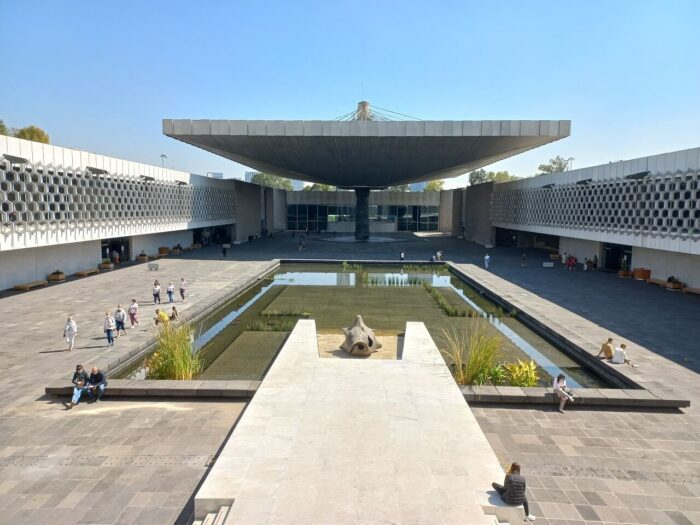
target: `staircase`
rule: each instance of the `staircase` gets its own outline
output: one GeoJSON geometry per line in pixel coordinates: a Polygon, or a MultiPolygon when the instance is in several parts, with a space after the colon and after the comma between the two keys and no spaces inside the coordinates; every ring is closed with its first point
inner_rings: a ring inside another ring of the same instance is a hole
{"type": "Polygon", "coordinates": [[[230,506],[222,506],[217,513],[208,513],[203,519],[194,521],[192,525],[223,525],[230,510],[230,506]]]}

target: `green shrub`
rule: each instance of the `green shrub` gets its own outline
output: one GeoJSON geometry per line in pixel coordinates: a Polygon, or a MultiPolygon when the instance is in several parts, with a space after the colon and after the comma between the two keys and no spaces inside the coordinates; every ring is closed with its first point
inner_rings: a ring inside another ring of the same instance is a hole
{"type": "Polygon", "coordinates": [[[491,375],[498,366],[497,361],[501,346],[501,336],[489,333],[489,326],[487,321],[479,319],[475,321],[461,323],[443,331],[443,335],[446,342],[446,348],[441,351],[455,379],[458,384],[483,384],[491,382],[491,375]]]}
{"type": "Polygon", "coordinates": [[[451,304],[436,288],[428,284],[423,284],[424,288],[428,291],[442,311],[447,315],[451,317],[471,317],[470,313],[472,309],[460,308],[451,304]]]}
{"type": "Polygon", "coordinates": [[[153,354],[144,361],[147,369],[146,379],[153,379],[191,380],[202,372],[202,362],[200,354],[193,350],[192,339],[193,330],[187,323],[177,328],[170,323],[161,323],[158,328],[158,332],[155,350],[153,354]]]}
{"type": "Polygon", "coordinates": [[[506,380],[511,386],[529,387],[533,387],[537,385],[539,380],[539,375],[535,361],[524,361],[518,360],[516,363],[504,364],[506,380]]]}
{"type": "Polygon", "coordinates": [[[291,318],[277,318],[274,317],[266,319],[259,319],[251,322],[246,325],[246,331],[264,331],[287,332],[292,331],[296,323],[297,319],[291,318]]]}

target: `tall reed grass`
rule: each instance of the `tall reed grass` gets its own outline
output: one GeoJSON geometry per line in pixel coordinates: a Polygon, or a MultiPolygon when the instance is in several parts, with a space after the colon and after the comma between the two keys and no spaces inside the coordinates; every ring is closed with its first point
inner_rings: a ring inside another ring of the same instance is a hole
{"type": "Polygon", "coordinates": [[[446,346],[441,352],[457,383],[464,385],[479,385],[491,382],[493,373],[497,369],[501,346],[501,336],[490,332],[488,321],[481,319],[462,322],[442,331],[446,346]]]}
{"type": "Polygon", "coordinates": [[[175,328],[172,323],[161,323],[158,328],[156,347],[154,353],[144,362],[147,369],[146,379],[191,380],[202,372],[202,359],[198,352],[194,351],[192,343],[193,329],[188,323],[175,328]]]}

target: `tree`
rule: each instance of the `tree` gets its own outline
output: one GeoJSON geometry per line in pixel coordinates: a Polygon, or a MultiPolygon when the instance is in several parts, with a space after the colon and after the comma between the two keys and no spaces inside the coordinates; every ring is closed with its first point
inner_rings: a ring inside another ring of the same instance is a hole
{"type": "Polygon", "coordinates": [[[469,173],[469,184],[470,186],[486,182],[497,182],[497,183],[510,181],[518,179],[516,175],[512,175],[507,171],[501,171],[497,172],[489,171],[488,172],[483,169],[479,169],[469,173]]]}
{"type": "Polygon", "coordinates": [[[432,180],[427,183],[423,191],[430,192],[435,192],[443,190],[444,184],[444,180],[432,180]]]}
{"type": "Polygon", "coordinates": [[[562,156],[558,155],[551,159],[546,163],[538,166],[538,170],[540,171],[540,174],[557,173],[567,171],[569,166],[569,162],[575,160],[574,158],[564,159],[562,156]]]}
{"type": "Polygon", "coordinates": [[[20,129],[15,135],[18,138],[33,141],[49,144],[49,135],[42,129],[33,125],[31,125],[20,129]]]}
{"type": "Polygon", "coordinates": [[[256,173],[251,180],[252,183],[272,188],[285,190],[292,191],[293,187],[291,181],[288,179],[274,175],[262,173],[256,173]]]}
{"type": "Polygon", "coordinates": [[[3,120],[0,119],[0,135],[8,135],[8,129],[4,123],[3,120]]]}
{"type": "Polygon", "coordinates": [[[302,191],[325,191],[327,192],[332,191],[336,191],[336,187],[331,185],[318,183],[314,183],[309,186],[304,187],[302,191]]]}
{"type": "Polygon", "coordinates": [[[386,189],[391,192],[404,192],[409,191],[409,185],[405,184],[403,185],[390,186],[386,189]]]}

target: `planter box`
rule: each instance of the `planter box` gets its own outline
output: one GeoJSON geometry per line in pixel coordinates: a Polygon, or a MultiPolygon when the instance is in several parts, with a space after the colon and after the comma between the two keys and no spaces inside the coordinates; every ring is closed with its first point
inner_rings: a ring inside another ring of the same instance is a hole
{"type": "Polygon", "coordinates": [[[170,253],[170,248],[168,247],[159,247],[158,250],[158,254],[161,255],[166,255],[170,253]]]}
{"type": "Polygon", "coordinates": [[[99,269],[104,270],[113,270],[114,268],[114,263],[100,263],[98,266],[99,269]]]}
{"type": "Polygon", "coordinates": [[[62,273],[54,273],[49,275],[48,277],[48,281],[55,282],[62,282],[66,280],[65,274],[61,272],[62,273]]]}
{"type": "Polygon", "coordinates": [[[628,278],[632,277],[632,272],[628,271],[619,270],[618,272],[618,276],[622,278],[628,278]]]}
{"type": "Polygon", "coordinates": [[[141,262],[145,262],[149,259],[148,255],[144,254],[140,254],[137,256],[137,260],[141,262]]]}
{"type": "Polygon", "coordinates": [[[684,283],[677,283],[667,282],[666,284],[666,288],[670,290],[682,290],[684,285],[682,284],[684,283]]]}
{"type": "Polygon", "coordinates": [[[650,269],[642,268],[635,268],[633,271],[633,276],[635,280],[643,280],[645,281],[651,277],[651,271],[650,269]]]}

